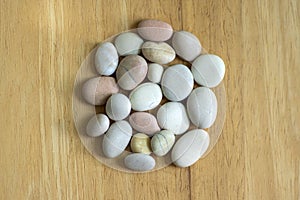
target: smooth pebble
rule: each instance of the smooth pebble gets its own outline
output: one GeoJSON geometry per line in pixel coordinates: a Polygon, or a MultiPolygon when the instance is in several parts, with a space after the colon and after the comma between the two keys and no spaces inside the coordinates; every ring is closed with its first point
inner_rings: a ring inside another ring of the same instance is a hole
{"type": "Polygon", "coordinates": [[[174,49],[171,46],[164,42],[153,42],[147,41],[149,42],[145,42],[142,46],[142,52],[145,58],[150,61],[155,63],[162,64],[166,64],[174,60],[176,56],[174,49]]]}
{"type": "Polygon", "coordinates": [[[82,95],[85,100],[92,105],[104,105],[109,97],[113,94],[118,92],[119,88],[114,78],[112,77],[107,77],[101,76],[99,77],[91,78],[83,84],[82,91],[82,95]]]}
{"type": "Polygon", "coordinates": [[[167,129],[173,131],[174,134],[179,135],[184,133],[189,128],[190,122],[186,112],[186,110],[183,104],[178,102],[170,102],[166,103],[160,107],[157,113],[157,119],[159,126],[163,129],[167,129]]]}
{"type": "Polygon", "coordinates": [[[104,42],[106,43],[102,43],[98,48],[95,55],[95,65],[96,69],[100,75],[104,75],[108,76],[114,73],[118,65],[119,58],[118,55],[117,51],[115,47],[112,43],[108,42],[104,42]]]}
{"type": "Polygon", "coordinates": [[[125,157],[124,161],[124,165],[129,169],[136,171],[148,171],[152,170],[155,166],[156,162],[155,162],[154,158],[149,155],[148,155],[141,153],[132,153],[125,157]]]}
{"type": "Polygon", "coordinates": [[[225,73],[225,65],[223,61],[219,56],[210,54],[205,54],[207,55],[202,55],[197,58],[196,59],[192,64],[192,71],[195,81],[199,84],[203,86],[211,88],[215,87],[220,84],[224,77],[225,73]]]}
{"type": "Polygon", "coordinates": [[[172,162],[177,166],[180,167],[187,167],[192,165],[200,159],[203,154],[207,151],[209,144],[210,141],[208,133],[204,130],[199,129],[195,129],[188,132],[181,137],[175,144],[172,150],[171,155],[172,162]]]}
{"type": "Polygon", "coordinates": [[[204,87],[199,87],[195,89],[194,89],[190,95],[187,101],[187,109],[188,115],[192,123],[199,128],[209,128],[214,122],[216,118],[217,114],[217,100],[215,95],[213,91],[208,88],[204,87]]]}
{"type": "Polygon", "coordinates": [[[173,32],[173,30],[172,26],[165,22],[157,20],[142,20],[138,25],[138,34],[143,38],[146,40],[155,41],[159,42],[168,40],[172,36],[173,32]]]}
{"type": "Polygon", "coordinates": [[[180,64],[176,64],[167,68],[163,74],[161,82],[161,85],[164,96],[168,99],[172,101],[180,101],[186,98],[191,92],[193,88],[194,83],[193,76],[189,68],[184,65],[180,64]]]}
{"type": "Polygon", "coordinates": [[[149,136],[145,134],[141,133],[136,133],[138,134],[134,134],[131,140],[130,145],[132,151],[136,153],[152,154],[151,153],[151,145],[149,136]]]}
{"type": "Polygon", "coordinates": [[[132,107],[133,110],[138,111],[144,111],[153,109],[159,105],[162,99],[162,93],[160,87],[156,84],[148,82],[142,84],[137,87],[130,93],[129,97],[132,107]]]}
{"type": "Polygon", "coordinates": [[[129,143],[132,135],[132,129],[128,122],[123,120],[124,121],[118,121],[112,124],[104,136],[102,147],[103,153],[106,157],[110,158],[114,158],[120,155],[125,149],[129,143]]]}
{"type": "Polygon", "coordinates": [[[201,51],[201,45],[197,37],[191,33],[186,31],[177,31],[179,32],[175,32],[172,38],[172,45],[175,50],[176,54],[182,58],[183,59],[190,62],[194,60],[196,57],[200,55],[201,51]]]}
{"type": "Polygon", "coordinates": [[[124,95],[120,93],[115,93],[117,94],[113,94],[108,100],[106,104],[106,113],[109,117],[111,119],[116,121],[124,119],[128,116],[131,110],[131,104],[127,96],[124,95]]]}
{"type": "Polygon", "coordinates": [[[144,80],[147,74],[148,68],[147,63],[144,58],[138,55],[129,55],[124,58],[120,63],[117,70],[116,74],[117,82],[120,87],[125,90],[131,90],[133,89],[144,80]]]}
{"type": "Polygon", "coordinates": [[[141,50],[141,47],[144,41],[143,40],[138,34],[130,32],[126,32],[128,33],[122,33],[118,36],[117,37],[114,42],[116,48],[120,56],[125,56],[133,54],[139,54],[141,50]]]}
{"type": "Polygon", "coordinates": [[[97,137],[104,134],[108,129],[109,127],[110,122],[108,117],[106,115],[102,114],[99,114],[95,115],[89,120],[87,125],[86,130],[87,135],[91,136],[92,137],[97,137]]]}
{"type": "Polygon", "coordinates": [[[161,80],[162,75],[164,70],[163,66],[159,65],[161,64],[154,63],[152,63],[148,65],[148,70],[147,77],[151,82],[155,83],[159,83],[161,80]]]}
{"type": "Polygon", "coordinates": [[[173,132],[169,130],[162,130],[154,135],[151,140],[151,147],[154,154],[158,156],[163,156],[167,154],[170,150],[175,142],[175,136],[173,132]]]}
{"type": "Polygon", "coordinates": [[[160,131],[160,127],[158,125],[156,118],[152,114],[145,112],[135,112],[131,114],[129,118],[129,122],[134,130],[144,133],[150,136],[159,131],[160,131]]]}

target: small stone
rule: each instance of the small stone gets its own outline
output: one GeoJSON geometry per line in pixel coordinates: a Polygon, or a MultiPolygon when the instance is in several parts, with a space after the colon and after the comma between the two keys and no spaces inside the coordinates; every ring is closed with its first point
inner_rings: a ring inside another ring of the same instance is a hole
{"type": "Polygon", "coordinates": [[[156,63],[152,63],[148,65],[148,72],[147,77],[151,82],[155,83],[159,83],[161,80],[162,75],[164,70],[163,66],[160,65],[156,63]]]}
{"type": "Polygon", "coordinates": [[[156,84],[148,82],[142,84],[137,87],[130,93],[129,97],[132,107],[133,110],[138,111],[144,111],[153,109],[159,105],[162,99],[162,93],[160,87],[156,84]]]}
{"type": "Polygon", "coordinates": [[[162,130],[162,131],[157,133],[152,137],[151,142],[151,147],[154,154],[158,156],[163,156],[167,154],[170,150],[175,142],[175,136],[172,131],[168,130],[162,130]]]}
{"type": "Polygon", "coordinates": [[[108,100],[106,104],[106,113],[109,117],[111,119],[116,121],[124,119],[130,114],[131,108],[131,104],[129,100],[125,95],[118,93],[114,94],[108,99],[108,100]]]}
{"type": "Polygon", "coordinates": [[[142,45],[142,52],[145,58],[152,62],[160,64],[166,64],[174,60],[176,56],[174,49],[171,46],[164,42],[158,42],[160,43],[154,42],[148,42],[150,41],[146,42],[142,45]]]}
{"type": "Polygon", "coordinates": [[[156,163],[155,162],[154,158],[153,158],[149,155],[148,155],[141,153],[133,153],[125,157],[124,162],[125,165],[128,169],[136,171],[148,171],[152,170],[155,166],[156,163]]]}
{"type": "Polygon", "coordinates": [[[131,124],[132,128],[139,132],[141,132],[151,136],[155,133],[159,131],[160,131],[156,118],[152,114],[145,112],[135,112],[131,114],[129,118],[129,123],[131,124]]]}
{"type": "Polygon", "coordinates": [[[117,51],[115,47],[112,43],[108,42],[104,42],[106,43],[101,44],[98,48],[95,55],[95,65],[96,69],[100,75],[104,75],[108,76],[114,73],[118,65],[119,58],[118,55],[117,51]]]}
{"type": "Polygon", "coordinates": [[[179,135],[184,133],[189,128],[190,124],[190,122],[186,112],[186,110],[183,104],[178,102],[170,102],[166,103],[160,107],[157,113],[157,119],[159,126],[163,129],[171,130],[175,135],[179,135]]]}
{"type": "Polygon", "coordinates": [[[155,41],[159,42],[168,40],[172,36],[173,32],[172,26],[165,22],[157,20],[142,20],[138,25],[138,32],[140,36],[146,40],[155,41]]]}
{"type": "Polygon", "coordinates": [[[135,33],[129,32],[125,33],[122,33],[116,38],[114,43],[118,52],[120,56],[125,56],[135,54],[139,54],[141,50],[141,47],[144,41],[143,40],[140,36],[135,33]]]}
{"type": "Polygon", "coordinates": [[[216,55],[208,54],[204,55],[202,55],[196,58],[192,64],[192,71],[195,81],[199,84],[203,86],[211,88],[215,87],[221,83],[224,77],[225,73],[225,65],[222,59],[216,55]]]}
{"type": "Polygon", "coordinates": [[[130,147],[131,145],[131,150],[136,153],[152,154],[150,153],[152,152],[151,149],[150,138],[146,134],[140,133],[136,133],[138,134],[134,134],[131,140],[130,147]]]}
{"type": "Polygon", "coordinates": [[[175,50],[177,55],[181,57],[183,59],[190,62],[194,60],[196,57],[200,55],[201,51],[201,45],[197,37],[191,33],[186,31],[179,31],[175,33],[174,34],[172,38],[172,45],[175,50]]]}
{"type": "Polygon", "coordinates": [[[118,92],[119,88],[114,78],[112,77],[107,77],[101,76],[99,77],[91,78],[83,84],[82,91],[82,95],[85,100],[92,105],[104,105],[109,97],[113,94],[118,92]]]}
{"type": "Polygon", "coordinates": [[[97,137],[102,135],[108,130],[110,122],[107,116],[103,114],[98,114],[94,116],[89,120],[89,121],[87,125],[86,130],[87,135],[91,136],[92,137],[97,137]]]}
{"type": "Polygon", "coordinates": [[[180,64],[177,64],[167,68],[163,74],[161,82],[161,85],[164,96],[168,99],[172,101],[180,101],[186,98],[191,92],[193,88],[194,83],[193,76],[189,68],[184,65],[180,64]]]}
{"type": "Polygon", "coordinates": [[[120,63],[117,70],[116,75],[117,80],[118,84],[122,89],[127,90],[131,90],[133,89],[144,80],[147,74],[148,68],[147,63],[143,57],[136,55],[129,55],[124,58],[120,63]]]}
{"type": "Polygon", "coordinates": [[[188,167],[192,165],[200,159],[202,155],[206,152],[209,146],[210,139],[208,133],[204,130],[200,129],[196,129],[188,132],[181,137],[175,144],[172,150],[171,155],[172,162],[177,166],[180,167],[188,167]]]}

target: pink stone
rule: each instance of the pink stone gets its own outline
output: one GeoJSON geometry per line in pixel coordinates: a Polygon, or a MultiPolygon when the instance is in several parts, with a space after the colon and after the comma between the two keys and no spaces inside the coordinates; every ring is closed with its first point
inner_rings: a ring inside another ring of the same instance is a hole
{"type": "Polygon", "coordinates": [[[168,40],[169,39],[170,39],[173,33],[173,30],[171,26],[167,23],[162,21],[156,20],[142,20],[138,25],[138,32],[140,36],[146,40],[159,42],[168,40]]]}
{"type": "Polygon", "coordinates": [[[136,112],[132,114],[131,114],[129,118],[129,122],[133,129],[134,129],[139,132],[144,133],[150,136],[154,135],[156,132],[160,131],[156,118],[151,114],[146,112],[136,112]]]}

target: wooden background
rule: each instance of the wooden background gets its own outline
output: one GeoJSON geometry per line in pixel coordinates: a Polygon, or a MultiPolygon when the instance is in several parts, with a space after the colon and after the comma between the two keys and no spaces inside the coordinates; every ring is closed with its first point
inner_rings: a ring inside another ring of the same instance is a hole
{"type": "Polygon", "coordinates": [[[110,1],[98,0],[21,0],[0,0],[0,112],[0,199],[160,199],[245,199],[296,200],[300,199],[300,124],[300,103],[300,0],[270,0],[252,1],[228,0],[188,1],[182,0],[166,1],[114,0],[110,1]],[[76,132],[72,117],[72,93],[74,80],[81,63],[95,44],[110,36],[134,27],[141,19],[152,18],[168,21],[177,30],[183,29],[195,33],[208,51],[219,55],[224,59],[227,68],[225,82],[227,97],[227,115],[223,132],[218,143],[209,156],[189,168],[182,169],[171,166],[152,173],[140,174],[127,174],[106,167],[99,163],[85,150],[76,132]]]}

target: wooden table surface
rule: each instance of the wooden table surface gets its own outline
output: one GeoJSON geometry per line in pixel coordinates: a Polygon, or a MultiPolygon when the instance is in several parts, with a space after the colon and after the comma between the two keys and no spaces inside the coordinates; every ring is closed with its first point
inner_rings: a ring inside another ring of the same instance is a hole
{"type": "Polygon", "coordinates": [[[296,200],[300,199],[300,120],[300,0],[280,0],[244,1],[235,0],[217,1],[176,0],[162,1],[116,0],[112,1],[96,0],[77,1],[63,0],[24,0],[20,1],[0,0],[0,42],[1,46],[0,99],[0,199],[173,199],[245,199],[296,200]],[[106,38],[128,29],[134,28],[139,21],[147,18],[159,19],[171,23],[175,30],[187,30],[199,37],[202,44],[209,52],[220,55],[226,63],[225,83],[227,99],[227,108],[225,125],[219,141],[211,153],[205,158],[189,168],[178,168],[170,166],[158,171],[142,174],[127,174],[106,167],[93,158],[81,144],[73,122],[72,109],[72,94],[75,77],[81,63],[95,45],[106,38]]]}

